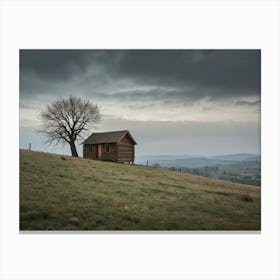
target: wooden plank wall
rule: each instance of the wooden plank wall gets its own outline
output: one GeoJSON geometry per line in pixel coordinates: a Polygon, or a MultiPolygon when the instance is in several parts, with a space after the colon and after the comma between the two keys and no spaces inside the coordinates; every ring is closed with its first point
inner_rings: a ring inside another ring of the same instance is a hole
{"type": "Polygon", "coordinates": [[[134,162],[134,146],[129,137],[127,136],[126,136],[119,142],[118,147],[118,161],[121,162],[134,162]]]}
{"type": "Polygon", "coordinates": [[[109,144],[109,152],[106,152],[106,144],[101,144],[102,148],[102,156],[101,158],[97,158],[97,149],[98,145],[97,144],[91,145],[92,144],[87,144],[83,146],[83,157],[85,158],[94,159],[107,160],[116,161],[116,155],[117,157],[116,148],[116,144],[109,144]]]}
{"type": "Polygon", "coordinates": [[[116,161],[116,155],[117,157],[116,148],[116,144],[111,143],[110,145],[109,143],[109,152],[106,152],[106,144],[102,144],[102,160],[115,161],[116,161]]]}
{"type": "Polygon", "coordinates": [[[97,146],[95,145],[85,144],[87,145],[83,145],[83,157],[85,158],[96,159],[97,151],[97,146]]]}

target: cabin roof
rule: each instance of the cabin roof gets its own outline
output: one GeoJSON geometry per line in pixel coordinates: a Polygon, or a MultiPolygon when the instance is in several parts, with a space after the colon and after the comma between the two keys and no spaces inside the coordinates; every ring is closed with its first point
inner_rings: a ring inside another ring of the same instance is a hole
{"type": "Polygon", "coordinates": [[[128,135],[135,146],[136,142],[131,135],[128,130],[124,130],[122,131],[113,131],[107,132],[93,133],[82,143],[85,144],[96,144],[113,143],[117,143],[128,134],[128,135]]]}

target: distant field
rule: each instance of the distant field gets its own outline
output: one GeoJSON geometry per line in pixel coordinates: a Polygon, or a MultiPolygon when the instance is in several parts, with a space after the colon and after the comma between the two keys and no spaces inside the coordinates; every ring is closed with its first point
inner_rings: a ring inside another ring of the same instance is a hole
{"type": "Polygon", "coordinates": [[[20,230],[27,230],[260,230],[260,188],[189,174],[157,168],[97,161],[24,150],[20,150],[20,230]]]}
{"type": "Polygon", "coordinates": [[[148,162],[150,166],[167,168],[173,170],[181,170],[184,172],[202,176],[220,179],[233,182],[257,186],[261,186],[261,156],[256,154],[248,154],[244,153],[242,154],[236,154],[216,156],[192,156],[194,157],[188,156],[171,156],[144,156],[136,158],[138,163],[144,165],[148,162]]]}

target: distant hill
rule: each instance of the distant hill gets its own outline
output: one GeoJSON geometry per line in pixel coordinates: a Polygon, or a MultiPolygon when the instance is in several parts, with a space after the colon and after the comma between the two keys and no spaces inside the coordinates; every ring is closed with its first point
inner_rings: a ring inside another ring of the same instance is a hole
{"type": "Polygon", "coordinates": [[[190,156],[186,155],[178,156],[175,155],[171,156],[167,155],[159,156],[154,156],[138,157],[137,163],[143,165],[158,166],[174,169],[180,169],[184,172],[192,173],[214,178],[219,178],[225,180],[248,184],[257,186],[261,186],[261,156],[256,154],[242,153],[234,154],[211,156],[190,156]]]}
{"type": "Polygon", "coordinates": [[[234,154],[224,155],[220,155],[211,157],[209,158],[221,160],[234,161],[260,161],[261,158],[260,155],[255,154],[241,153],[239,154],[234,154]]]}
{"type": "Polygon", "coordinates": [[[20,150],[20,230],[27,230],[260,230],[260,188],[209,178],[158,168],[97,161],[58,155],[20,150]]]}
{"type": "Polygon", "coordinates": [[[236,154],[220,155],[213,156],[191,155],[170,155],[152,156],[154,155],[138,156],[136,159],[137,163],[141,164],[145,164],[148,159],[148,162],[153,163],[163,164],[171,166],[177,163],[183,164],[189,167],[201,167],[206,165],[210,165],[210,166],[218,164],[231,164],[236,162],[247,161],[260,161],[261,159],[260,155],[254,154],[245,153],[236,154]]]}

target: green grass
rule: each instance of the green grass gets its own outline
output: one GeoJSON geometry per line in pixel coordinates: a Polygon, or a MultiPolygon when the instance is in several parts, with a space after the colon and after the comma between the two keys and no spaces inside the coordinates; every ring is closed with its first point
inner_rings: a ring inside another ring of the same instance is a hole
{"type": "Polygon", "coordinates": [[[173,171],[142,166],[96,161],[44,153],[20,150],[20,230],[27,230],[260,230],[260,188],[188,174],[183,174],[173,171]]]}

